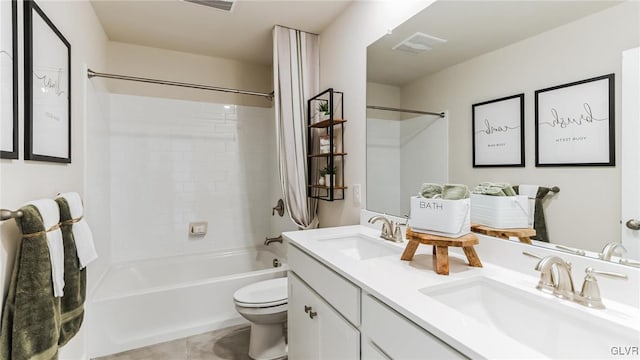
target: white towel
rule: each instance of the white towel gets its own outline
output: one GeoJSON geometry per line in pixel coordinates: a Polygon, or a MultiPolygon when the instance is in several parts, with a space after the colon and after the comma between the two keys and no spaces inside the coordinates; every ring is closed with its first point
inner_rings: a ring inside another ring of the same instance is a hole
{"type": "MultiPolygon", "coordinates": [[[[56,297],[62,297],[64,293],[64,248],[61,230],[59,229],[48,231],[46,234],[51,264],[54,295],[56,297]]],[[[45,230],[48,230],[59,224],[60,220],[59,208],[56,202],[51,199],[42,199],[27,203],[36,207],[43,219],[45,230]]]]}
{"type": "Polygon", "coordinates": [[[68,192],[57,195],[66,200],[69,206],[71,216],[73,220],[82,219],[72,224],[72,229],[78,257],[81,269],[85,267],[90,263],[97,258],[93,236],[87,221],[83,219],[84,213],[82,200],[79,194],[75,192],[68,192]]]}
{"type": "Polygon", "coordinates": [[[529,227],[533,228],[533,225],[535,217],[535,201],[537,194],[539,186],[537,185],[524,185],[520,184],[519,187],[519,195],[526,195],[529,199],[529,207],[530,213],[528,224],[529,222],[529,227]]]}

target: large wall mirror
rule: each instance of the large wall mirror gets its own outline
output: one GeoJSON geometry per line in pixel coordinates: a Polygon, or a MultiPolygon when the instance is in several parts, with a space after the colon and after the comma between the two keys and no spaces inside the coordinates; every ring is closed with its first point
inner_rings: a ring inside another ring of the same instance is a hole
{"type": "MultiPolygon", "coordinates": [[[[633,1],[440,1],[434,3],[369,46],[367,52],[367,209],[402,217],[408,214],[409,196],[416,194],[423,182],[467,184],[471,189],[481,182],[506,182],[514,185],[527,184],[560,188],[559,192],[546,195],[544,206],[549,242],[536,245],[582,250],[596,257],[608,243],[620,243],[625,232],[621,212],[621,198],[627,193],[622,187],[622,153],[627,148],[622,144],[622,51],[640,46],[640,2],[633,1]],[[616,166],[569,166],[535,167],[535,91],[608,74],[614,74],[615,146],[616,166]],[[472,105],[524,93],[524,167],[474,167],[472,145],[472,105]]],[[[613,260],[620,261],[619,257],[640,261],[640,246],[626,246],[628,251],[615,250],[613,260]]]]}

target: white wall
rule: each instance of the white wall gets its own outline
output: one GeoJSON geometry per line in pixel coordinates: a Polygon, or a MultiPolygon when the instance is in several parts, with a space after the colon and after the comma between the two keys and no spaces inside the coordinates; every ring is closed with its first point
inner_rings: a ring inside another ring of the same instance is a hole
{"type": "MultiPolygon", "coordinates": [[[[117,74],[206,85],[228,88],[264,92],[270,93],[273,89],[273,80],[271,67],[224,58],[199,55],[181,52],[110,41],[108,45],[108,63],[106,69],[93,68],[98,72],[108,72],[117,74]]],[[[272,103],[265,98],[259,97],[168,86],[117,80],[109,80],[109,89],[113,93],[209,102],[215,103],[271,107],[272,103]]]]}
{"type": "Polygon", "coordinates": [[[345,93],[345,117],[348,121],[345,125],[345,151],[349,154],[345,159],[345,182],[349,188],[345,193],[345,201],[325,202],[321,201],[319,207],[320,226],[325,227],[359,223],[359,210],[367,205],[363,195],[362,204],[354,204],[353,199],[353,184],[362,184],[362,194],[366,194],[366,47],[384,34],[433,2],[429,0],[415,1],[386,1],[356,1],[351,5],[320,34],[320,89],[332,87],[345,93]]]}
{"type": "Polygon", "coordinates": [[[277,179],[273,110],[263,108],[113,94],[111,98],[111,195],[112,245],[114,262],[143,259],[209,251],[236,249],[260,245],[271,232],[271,208],[275,203],[272,190],[277,179]],[[209,233],[205,236],[189,236],[188,223],[196,221],[209,221],[209,233]]]}
{"type": "Polygon", "coordinates": [[[536,168],[534,148],[534,90],[611,73],[616,75],[616,159],[620,163],[620,115],[621,51],[640,45],[639,2],[627,2],[569,24],[451,67],[402,87],[402,105],[411,108],[448,109],[450,118],[449,150],[451,155],[449,180],[473,186],[482,181],[502,181],[560,187],[561,193],[548,200],[546,211],[550,239],[557,239],[567,245],[598,251],[606,243],[620,239],[620,167],[578,167],[536,168]],[[471,128],[471,104],[515,94],[525,92],[525,130],[526,168],[496,168],[472,169],[471,128]]]}
{"type": "MultiPolygon", "coordinates": [[[[401,181],[399,198],[400,204],[400,212],[390,214],[401,216],[408,215],[410,211],[410,197],[416,195],[424,182],[438,183],[442,184],[448,182],[449,153],[448,148],[448,118],[441,118],[429,115],[422,115],[401,121],[401,131],[400,135],[401,151],[397,160],[400,164],[401,181]]],[[[368,198],[368,202],[373,199],[368,198]]]]}
{"type": "Polygon", "coordinates": [[[367,163],[367,206],[369,210],[392,214],[400,214],[401,210],[401,167],[400,128],[401,122],[397,120],[386,120],[367,117],[367,151],[366,155],[367,163]]]}
{"type": "MultiPolygon", "coordinates": [[[[84,64],[101,68],[105,63],[107,38],[89,2],[71,1],[38,1],[38,4],[69,42],[71,46],[71,97],[72,163],[67,165],[33,161],[24,161],[24,120],[23,47],[23,2],[18,1],[19,67],[19,160],[0,160],[0,204],[3,208],[16,209],[29,200],[46,197],[54,197],[57,193],[67,191],[76,191],[84,195],[85,191],[86,149],[85,132],[87,122],[91,120],[85,117],[84,86],[85,73],[84,64]]],[[[0,273],[0,280],[5,291],[9,280],[14,253],[19,240],[15,233],[15,225],[12,220],[1,224],[0,273]]],[[[82,332],[64,348],[60,355],[61,359],[79,359],[85,356],[82,332]]],[[[85,205],[90,208],[91,203],[87,201],[85,205]]],[[[93,220],[87,215],[88,222],[93,220]]],[[[94,270],[90,266],[89,273],[94,270]]]]}

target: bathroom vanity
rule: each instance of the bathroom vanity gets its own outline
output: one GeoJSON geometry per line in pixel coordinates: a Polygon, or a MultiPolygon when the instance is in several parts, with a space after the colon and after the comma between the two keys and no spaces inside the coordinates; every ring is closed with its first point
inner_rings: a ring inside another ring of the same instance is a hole
{"type": "MultiPolygon", "coordinates": [[[[478,247],[484,268],[468,267],[463,253],[451,252],[450,276],[437,275],[433,270],[430,246],[420,248],[411,262],[399,260],[404,246],[380,239],[376,229],[359,225],[284,233],[288,241],[289,277],[289,356],[292,360],[336,358],[346,359],[493,358],[616,358],[613,347],[624,346],[635,352],[640,344],[640,315],[637,306],[609,299],[604,289],[603,295],[607,310],[591,309],[535,290],[538,278],[534,268],[537,260],[520,255],[519,262],[527,263],[531,273],[516,272],[508,263],[503,266],[496,265],[485,247],[478,247]]],[[[517,244],[498,239],[481,236],[481,245],[497,241],[516,248],[521,253],[517,244]]],[[[582,279],[579,262],[574,281],[578,290],[582,279]]],[[[633,273],[628,281],[638,281],[637,274],[633,273]]]]}

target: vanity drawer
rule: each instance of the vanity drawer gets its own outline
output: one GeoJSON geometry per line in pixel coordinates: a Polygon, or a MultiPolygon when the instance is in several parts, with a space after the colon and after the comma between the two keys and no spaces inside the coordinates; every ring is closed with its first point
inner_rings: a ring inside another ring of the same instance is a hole
{"type": "Polygon", "coordinates": [[[370,295],[364,295],[362,299],[362,325],[361,330],[362,334],[372,341],[384,354],[393,359],[465,359],[466,357],[425,330],[415,324],[370,295]]]}
{"type": "Polygon", "coordinates": [[[355,285],[308,255],[290,243],[288,246],[288,256],[289,268],[304,281],[351,323],[356,326],[360,326],[360,304],[361,292],[360,288],[355,285]]]}

